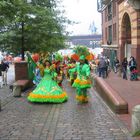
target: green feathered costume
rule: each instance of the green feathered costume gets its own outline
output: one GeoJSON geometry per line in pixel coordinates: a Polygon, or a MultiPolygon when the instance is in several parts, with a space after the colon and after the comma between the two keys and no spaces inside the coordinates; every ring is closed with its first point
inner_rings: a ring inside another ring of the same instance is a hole
{"type": "Polygon", "coordinates": [[[57,74],[48,68],[45,68],[44,71],[44,76],[40,82],[34,90],[29,94],[28,99],[29,101],[34,102],[40,102],[45,103],[43,102],[54,103],[61,103],[67,101],[68,97],[66,93],[66,92],[63,91],[61,87],[60,88],[55,80],[53,80],[57,75],[57,74]]]}
{"type": "MultiPolygon", "coordinates": [[[[76,89],[76,94],[77,92],[76,98],[78,101],[84,103],[82,102],[86,102],[88,101],[87,94],[87,88],[90,88],[91,86],[91,81],[89,80],[90,72],[90,68],[88,64],[84,63],[80,63],[74,68],[69,70],[70,73],[77,72],[77,77],[74,82],[72,86],[73,87],[77,88],[76,89]]],[[[85,61],[85,58],[83,54],[81,57],[80,55],[80,61],[85,61]]]]}

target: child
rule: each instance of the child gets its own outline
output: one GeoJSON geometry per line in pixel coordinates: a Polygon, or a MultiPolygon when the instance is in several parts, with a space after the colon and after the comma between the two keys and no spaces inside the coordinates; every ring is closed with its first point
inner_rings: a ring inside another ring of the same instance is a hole
{"type": "Polygon", "coordinates": [[[138,80],[138,71],[135,67],[131,72],[131,76],[130,80],[138,80]]]}
{"type": "Polygon", "coordinates": [[[37,66],[34,72],[34,76],[35,74],[33,81],[34,84],[37,85],[38,85],[41,79],[40,71],[39,66],[37,66]]]}

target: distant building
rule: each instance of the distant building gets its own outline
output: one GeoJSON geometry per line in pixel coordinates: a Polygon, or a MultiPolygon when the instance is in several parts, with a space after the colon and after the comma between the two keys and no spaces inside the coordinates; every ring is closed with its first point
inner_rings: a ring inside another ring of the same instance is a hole
{"type": "Polygon", "coordinates": [[[71,46],[80,45],[86,46],[90,48],[96,48],[100,47],[101,42],[102,38],[102,35],[98,34],[93,34],[95,35],[83,35],[69,36],[68,41],[67,39],[67,44],[71,46]]]}

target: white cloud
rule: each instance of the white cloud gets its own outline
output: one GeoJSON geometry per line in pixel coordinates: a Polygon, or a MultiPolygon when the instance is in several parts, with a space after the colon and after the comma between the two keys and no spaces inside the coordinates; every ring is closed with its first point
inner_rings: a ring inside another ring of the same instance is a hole
{"type": "Polygon", "coordinates": [[[70,26],[68,27],[68,31],[73,31],[73,34],[90,34],[89,28],[90,24],[94,21],[95,25],[98,29],[97,32],[101,33],[101,14],[97,12],[97,1],[95,0],[63,0],[63,4],[65,8],[66,12],[66,16],[71,20],[78,22],[79,22],[79,24],[70,26]]]}

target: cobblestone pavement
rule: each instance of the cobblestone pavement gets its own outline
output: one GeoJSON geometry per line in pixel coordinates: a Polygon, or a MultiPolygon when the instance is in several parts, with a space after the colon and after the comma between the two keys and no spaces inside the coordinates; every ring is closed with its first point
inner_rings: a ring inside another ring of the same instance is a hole
{"type": "Polygon", "coordinates": [[[92,89],[89,90],[89,103],[85,104],[77,104],[75,98],[75,90],[69,86],[69,84],[66,80],[64,83],[66,92],[69,94],[69,101],[62,104],[41,104],[29,103],[27,100],[28,91],[22,94],[22,97],[19,98],[9,97],[10,100],[5,104],[3,104],[2,109],[0,113],[0,140],[134,140],[130,135],[128,131],[119,120],[111,111],[105,104],[95,91],[92,89]]]}

